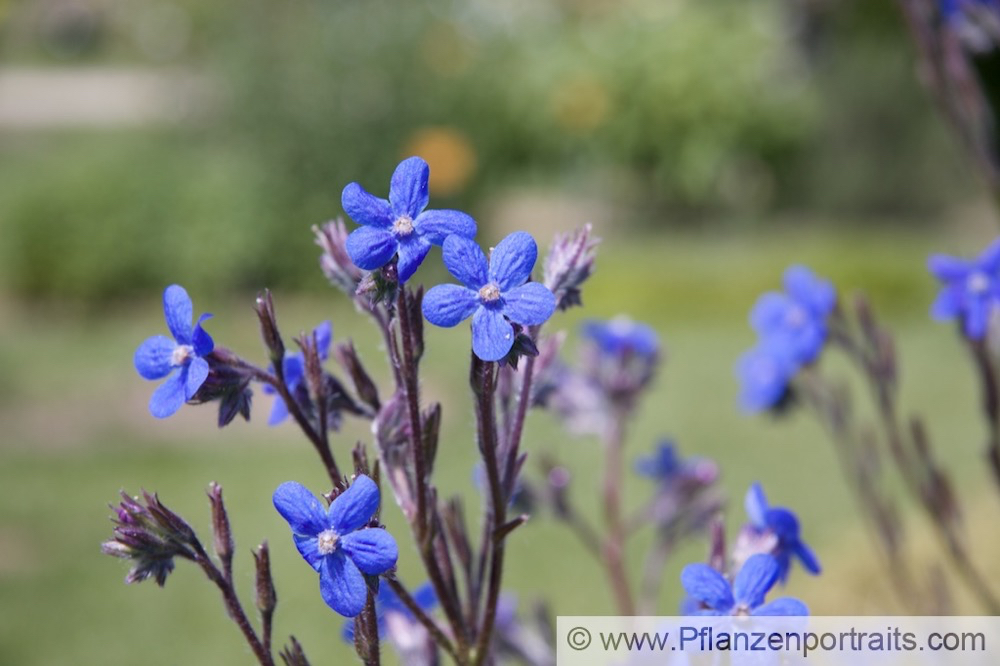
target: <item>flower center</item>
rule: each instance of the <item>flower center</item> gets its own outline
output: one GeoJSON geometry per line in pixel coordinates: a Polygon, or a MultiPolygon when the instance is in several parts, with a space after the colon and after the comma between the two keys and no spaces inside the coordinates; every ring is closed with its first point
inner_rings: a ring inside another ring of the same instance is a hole
{"type": "Polygon", "coordinates": [[[966,287],[969,292],[976,294],[981,294],[987,291],[990,285],[989,277],[981,271],[977,271],[968,276],[966,283],[966,287]]]}
{"type": "Polygon", "coordinates": [[[807,319],[805,311],[799,306],[794,306],[786,313],[785,321],[788,326],[792,328],[800,328],[806,323],[807,319]]]}
{"type": "Polygon", "coordinates": [[[743,603],[738,603],[734,608],[731,615],[738,616],[747,616],[751,615],[751,610],[747,604],[743,603]]]}
{"type": "Polygon", "coordinates": [[[339,537],[339,535],[331,528],[320,533],[317,537],[317,550],[322,555],[329,555],[335,550],[339,537]]]}
{"type": "Polygon", "coordinates": [[[171,355],[171,364],[174,366],[179,366],[184,364],[194,353],[193,348],[189,345],[178,345],[173,351],[171,355]]]}
{"type": "Polygon", "coordinates": [[[485,303],[489,303],[497,301],[501,295],[499,288],[496,284],[490,283],[481,288],[478,293],[480,299],[485,303]]]}
{"type": "Polygon", "coordinates": [[[396,219],[393,225],[393,231],[397,236],[404,237],[411,235],[414,230],[413,221],[409,216],[403,215],[396,219]]]}

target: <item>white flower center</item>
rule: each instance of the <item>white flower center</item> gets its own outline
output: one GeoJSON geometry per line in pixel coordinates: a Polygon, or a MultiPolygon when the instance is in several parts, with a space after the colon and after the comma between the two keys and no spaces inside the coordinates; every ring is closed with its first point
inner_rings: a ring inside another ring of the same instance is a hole
{"type": "Polygon", "coordinates": [[[807,320],[806,312],[799,306],[793,306],[786,314],[785,321],[788,326],[792,328],[799,328],[805,324],[807,320]]]}
{"type": "Polygon", "coordinates": [[[732,612],[732,615],[739,616],[747,616],[751,615],[751,610],[746,603],[741,603],[736,605],[732,612]]]}
{"type": "Polygon", "coordinates": [[[322,555],[329,555],[335,550],[339,537],[339,535],[332,529],[328,529],[317,535],[317,550],[322,555]]]}
{"type": "Polygon", "coordinates": [[[397,236],[404,237],[411,235],[414,230],[413,221],[409,216],[403,215],[396,219],[393,225],[393,231],[397,236]]]}
{"type": "Polygon", "coordinates": [[[185,363],[195,353],[191,345],[178,345],[173,351],[171,355],[171,364],[174,366],[179,366],[185,363]]]}
{"type": "Polygon", "coordinates": [[[968,291],[974,294],[981,294],[987,291],[990,285],[989,277],[981,271],[977,271],[968,276],[966,283],[966,287],[968,291]]]}
{"type": "Polygon", "coordinates": [[[488,303],[497,301],[501,295],[499,288],[496,284],[490,283],[481,288],[478,293],[480,299],[484,302],[488,303]]]}

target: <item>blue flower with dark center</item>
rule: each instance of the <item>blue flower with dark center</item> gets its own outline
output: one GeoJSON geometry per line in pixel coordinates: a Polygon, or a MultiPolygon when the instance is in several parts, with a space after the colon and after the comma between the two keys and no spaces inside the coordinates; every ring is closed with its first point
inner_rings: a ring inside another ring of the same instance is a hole
{"type": "MultiPolygon", "coordinates": [[[[305,377],[305,360],[302,352],[292,352],[285,355],[282,363],[284,379],[289,391],[293,396],[299,390],[305,377]]],[[[279,424],[288,417],[289,413],[287,405],[275,388],[268,384],[263,384],[263,393],[276,396],[268,421],[268,425],[273,426],[279,424]]],[[[324,361],[328,358],[329,349],[332,337],[332,324],[328,321],[324,321],[315,328],[313,332],[315,336],[319,358],[324,361]]],[[[273,374],[273,366],[270,369],[273,374]]]]}
{"type": "Polygon", "coordinates": [[[406,283],[422,262],[432,245],[441,245],[450,234],[470,239],[476,235],[476,224],[472,217],[463,212],[452,210],[424,210],[429,202],[428,186],[429,168],[426,162],[418,157],[411,157],[398,164],[391,180],[388,200],[376,197],[365,190],[357,183],[347,184],[342,195],[342,206],[347,215],[361,226],[350,234],[346,242],[346,249],[353,263],[364,270],[375,270],[389,263],[398,254],[397,270],[399,283],[406,283]]]}
{"type": "Polygon", "coordinates": [[[200,324],[212,314],[202,314],[192,328],[193,310],[192,302],[185,289],[177,285],[170,285],[163,293],[163,305],[167,326],[173,336],[173,340],[161,335],[150,337],[141,344],[134,354],[134,366],[142,377],[149,380],[168,378],[153,394],[149,403],[149,410],[154,417],[164,418],[176,413],[185,402],[193,397],[209,375],[209,364],[205,358],[214,348],[214,342],[200,324]]]}
{"type": "Polygon", "coordinates": [[[830,283],[815,276],[809,269],[802,266],[791,266],[784,274],[784,293],[772,292],[761,295],[750,314],[751,324],[763,340],[776,340],[788,349],[790,356],[795,362],[803,364],[812,362],[818,356],[827,337],[827,318],[836,305],[836,292],[830,283]]]}
{"type": "Polygon", "coordinates": [[[793,556],[798,559],[806,570],[813,575],[819,574],[821,570],[820,564],[814,553],[800,538],[800,527],[796,515],[785,507],[770,507],[760,484],[756,482],[751,485],[745,498],[745,508],[752,527],[758,534],[769,533],[778,541],[771,553],[779,564],[779,580],[784,583],[787,579],[793,556]]]}
{"type": "Polygon", "coordinates": [[[320,588],[323,599],[334,611],[347,617],[357,616],[363,609],[367,596],[367,586],[362,574],[375,575],[386,573],[395,566],[398,556],[398,548],[394,539],[385,529],[367,526],[380,505],[378,486],[367,476],[359,475],[349,488],[336,497],[326,511],[309,490],[297,482],[285,482],[273,494],[273,505],[291,526],[296,547],[305,560],[320,574],[320,588]]]}
{"type": "Polygon", "coordinates": [[[997,239],[975,259],[970,261],[944,255],[932,255],[928,261],[929,271],[944,284],[931,309],[932,316],[939,320],[960,319],[966,336],[974,340],[982,339],[988,327],[990,314],[1000,299],[1000,239],[997,239]]]}
{"type": "Polygon", "coordinates": [[[798,370],[798,365],[791,359],[789,349],[777,340],[765,340],[744,354],[737,363],[736,374],[741,383],[740,401],[744,410],[751,412],[763,411],[778,406],[788,393],[789,383],[798,370]]]}
{"type": "MultiPolygon", "coordinates": [[[[380,641],[386,637],[387,629],[387,617],[392,614],[397,614],[412,623],[418,623],[417,619],[396,593],[389,585],[382,583],[377,594],[375,604],[378,634],[380,641]]],[[[422,611],[429,611],[436,607],[438,599],[431,583],[426,583],[412,592],[413,599],[422,611]]],[[[346,642],[354,642],[354,621],[349,621],[344,624],[341,635],[346,642]]]]}
{"type": "Polygon", "coordinates": [[[582,327],[583,334],[592,340],[604,354],[615,356],[622,356],[626,354],[633,354],[644,357],[653,357],[659,352],[659,337],[650,326],[620,316],[608,321],[599,321],[593,320],[585,322],[582,327]]]}
{"type": "MultiPolygon", "coordinates": [[[[775,558],[767,554],[756,554],[747,559],[731,584],[716,570],[707,564],[699,563],[687,565],[681,572],[681,582],[688,596],[693,600],[700,603],[700,609],[690,613],[694,615],[716,616],[731,615],[776,616],[808,616],[808,608],[798,599],[786,597],[764,604],[765,596],[779,579],[780,565],[775,558]]],[[[693,604],[687,603],[686,610],[693,610],[693,604]]]]}
{"type": "Polygon", "coordinates": [[[527,282],[537,258],[537,245],[527,232],[514,232],[501,241],[492,251],[489,261],[475,242],[456,235],[449,236],[443,244],[443,259],[447,269],[462,285],[448,284],[433,286],[424,297],[422,307],[426,319],[437,326],[452,327],[472,316],[472,349],[482,361],[497,361],[509,354],[514,342],[514,329],[511,322],[526,326],[542,324],[555,310],[555,297],[549,289],[537,282],[527,282]]]}

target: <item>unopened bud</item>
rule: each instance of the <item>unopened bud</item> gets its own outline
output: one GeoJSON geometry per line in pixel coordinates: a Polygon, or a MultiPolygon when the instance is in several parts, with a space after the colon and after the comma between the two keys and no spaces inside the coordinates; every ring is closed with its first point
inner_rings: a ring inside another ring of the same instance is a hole
{"type": "Polygon", "coordinates": [[[544,263],[543,283],[555,295],[558,309],[565,310],[572,306],[581,304],[580,288],[593,272],[596,249],[601,240],[592,235],[592,226],[587,224],[573,232],[557,235],[554,240],[544,263]]]}
{"type": "Polygon", "coordinates": [[[285,355],[285,347],[278,328],[271,293],[266,289],[256,298],[255,309],[259,319],[262,337],[265,345],[268,350],[271,362],[277,367],[282,363],[285,355]]]}
{"type": "Polygon", "coordinates": [[[270,568],[269,548],[266,540],[253,552],[256,567],[255,588],[255,600],[256,606],[261,613],[267,615],[272,614],[276,606],[277,597],[270,568]]]}
{"type": "Polygon", "coordinates": [[[378,412],[380,405],[377,386],[363,365],[356,351],[352,341],[348,341],[334,346],[334,356],[350,377],[358,398],[378,412]]]}
{"type": "Polygon", "coordinates": [[[320,257],[320,268],[332,285],[342,290],[350,296],[354,295],[364,274],[351,260],[346,248],[346,241],[349,234],[342,219],[336,219],[325,224],[321,227],[313,226],[312,230],[315,235],[315,242],[323,251],[320,257]]]}
{"type": "Polygon", "coordinates": [[[228,570],[234,551],[234,544],[227,512],[224,504],[221,485],[213,481],[209,487],[208,492],[211,508],[214,550],[228,570]]]}

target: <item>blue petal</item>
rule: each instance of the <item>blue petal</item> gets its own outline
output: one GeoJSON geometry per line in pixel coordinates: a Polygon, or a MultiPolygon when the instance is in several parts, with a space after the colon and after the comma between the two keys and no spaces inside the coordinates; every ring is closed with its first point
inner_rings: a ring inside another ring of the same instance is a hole
{"type": "Polygon", "coordinates": [[[734,603],[731,587],[722,575],[712,567],[702,563],[694,563],[686,566],[681,573],[681,583],[688,595],[694,599],[707,605],[715,611],[727,612],[733,607],[734,603]]]}
{"type": "Polygon", "coordinates": [[[783,278],[785,290],[796,302],[806,307],[815,315],[819,317],[824,317],[831,312],[836,302],[836,292],[831,283],[818,277],[809,269],[803,266],[797,265],[788,268],[785,272],[783,278]]]}
{"type": "Polygon", "coordinates": [[[388,231],[369,226],[363,226],[354,230],[348,237],[346,243],[346,249],[353,263],[364,270],[374,270],[380,268],[388,263],[396,252],[398,244],[396,237],[388,231]]]}
{"type": "Polygon", "coordinates": [[[294,391],[304,378],[304,355],[300,352],[288,353],[283,360],[282,366],[285,382],[290,391],[294,391]]]}
{"type": "Polygon", "coordinates": [[[931,316],[940,321],[952,319],[959,315],[963,298],[963,294],[960,288],[952,286],[947,286],[942,288],[931,307],[931,316]]]}
{"type": "Polygon", "coordinates": [[[376,197],[367,192],[357,183],[349,183],[342,192],[342,206],[346,214],[358,224],[375,228],[386,229],[390,228],[395,219],[390,204],[387,200],[376,197]]]}
{"type": "Polygon", "coordinates": [[[528,282],[503,294],[503,314],[512,321],[520,324],[529,326],[541,324],[551,317],[556,307],[556,300],[551,291],[540,282],[528,282]]]}
{"type": "Polygon", "coordinates": [[[325,320],[315,327],[313,333],[316,339],[317,350],[321,360],[328,359],[329,349],[332,339],[332,325],[329,320],[325,320]]]}
{"type": "Polygon", "coordinates": [[[393,537],[385,529],[377,528],[365,528],[341,536],[339,542],[342,549],[361,571],[366,574],[375,575],[384,573],[395,567],[398,557],[398,547],[393,537]]]}
{"type": "Polygon", "coordinates": [[[810,548],[804,542],[798,541],[792,546],[792,551],[798,558],[806,570],[815,576],[821,572],[821,566],[818,559],[810,548]]]}
{"type": "Polygon", "coordinates": [[[798,540],[800,529],[798,520],[795,514],[786,508],[780,507],[768,509],[765,515],[765,519],[766,527],[770,529],[777,537],[782,544],[786,544],[794,542],[798,540]]]}
{"type": "Polygon", "coordinates": [[[470,316],[479,305],[478,298],[476,292],[462,286],[450,284],[434,285],[423,297],[422,308],[425,318],[433,324],[443,327],[453,327],[470,316]]]}
{"type": "Polygon", "coordinates": [[[766,521],[766,517],[769,506],[763,490],[759,482],[754,482],[750,487],[744,499],[744,507],[752,525],[758,529],[765,529],[767,526],[766,521]]]}
{"type": "Polygon", "coordinates": [[[479,246],[473,241],[456,235],[446,238],[443,245],[442,258],[447,269],[452,275],[470,289],[477,291],[488,282],[488,263],[486,257],[479,246]]]}
{"type": "Polygon", "coordinates": [[[768,554],[756,554],[748,558],[735,578],[733,584],[733,595],[737,603],[743,604],[752,609],[761,605],[767,593],[776,582],[780,574],[780,565],[774,557],[768,554]]]}
{"type": "Polygon", "coordinates": [[[166,418],[177,412],[185,402],[184,386],[187,374],[185,366],[174,371],[154,392],[149,403],[150,413],[157,418],[166,418]]]}
{"type": "Polygon", "coordinates": [[[429,610],[433,608],[437,605],[438,601],[433,585],[429,581],[414,591],[412,595],[418,606],[424,610],[429,610]]]}
{"type": "Polygon", "coordinates": [[[1000,238],[995,240],[981,253],[976,262],[980,269],[987,273],[995,276],[1000,269],[1000,238]]]}
{"type": "Polygon", "coordinates": [[[537,258],[537,246],[531,235],[520,230],[509,235],[499,243],[491,253],[489,271],[489,279],[500,287],[501,292],[505,292],[523,284],[529,277],[537,258]]]}
{"type": "Polygon", "coordinates": [[[192,339],[192,345],[197,356],[205,356],[213,351],[214,347],[214,342],[212,338],[202,327],[202,322],[214,316],[208,312],[200,316],[194,328],[192,339]]]}
{"type": "Polygon", "coordinates": [[[284,400],[281,396],[276,396],[269,416],[268,423],[269,426],[274,426],[279,424],[289,416],[289,412],[286,404],[284,400]]]}
{"type": "Polygon", "coordinates": [[[162,335],[158,335],[147,339],[138,347],[134,355],[134,365],[137,371],[143,378],[151,380],[159,379],[168,375],[173,368],[172,363],[172,356],[174,351],[178,346],[176,342],[162,335]]]}
{"type": "Polygon", "coordinates": [[[399,240],[397,271],[399,283],[405,283],[410,279],[422,262],[431,248],[431,243],[415,234],[399,240]]]}
{"type": "Polygon", "coordinates": [[[316,571],[320,570],[324,556],[318,550],[318,540],[316,536],[293,534],[293,540],[298,551],[303,557],[316,571]]]}
{"type": "Polygon", "coordinates": [[[164,291],[163,302],[165,317],[168,328],[179,344],[191,344],[192,330],[193,308],[191,300],[184,288],[178,285],[171,285],[164,291]]]}
{"type": "Polygon", "coordinates": [[[455,210],[430,210],[422,212],[414,221],[414,227],[421,237],[435,245],[442,245],[448,236],[455,235],[469,239],[473,239],[477,231],[477,224],[471,216],[463,212],[455,210]]]}
{"type": "Polygon", "coordinates": [[[505,319],[499,310],[483,307],[479,307],[473,315],[472,324],[472,345],[474,353],[481,359],[485,361],[496,361],[505,357],[512,347],[514,338],[512,325],[505,319]]]}
{"type": "Polygon", "coordinates": [[[185,385],[184,389],[185,393],[185,400],[190,400],[205,381],[209,374],[209,364],[204,358],[196,357],[191,359],[185,369],[186,373],[185,385]]]}
{"type": "Polygon", "coordinates": [[[776,292],[767,292],[758,298],[750,313],[750,325],[759,335],[766,336],[781,330],[789,308],[791,304],[787,296],[776,292]]]}
{"type": "Polygon", "coordinates": [[[961,259],[940,254],[929,256],[928,263],[928,270],[939,280],[943,282],[950,282],[962,279],[970,272],[971,268],[968,262],[961,259]]]}
{"type": "Polygon", "coordinates": [[[755,616],[809,616],[808,607],[802,602],[797,599],[787,597],[778,599],[763,605],[753,610],[751,614],[755,616]]]}
{"type": "Polygon", "coordinates": [[[379,507],[380,496],[378,488],[374,481],[364,475],[359,475],[349,487],[334,500],[329,508],[329,521],[334,530],[342,537],[360,528],[368,522],[379,507]]]}
{"type": "Polygon", "coordinates": [[[367,588],[361,573],[355,565],[341,551],[336,551],[331,555],[324,558],[320,571],[320,586],[322,597],[329,607],[338,613],[346,617],[355,617],[363,610],[367,597],[367,588]]]}
{"type": "Polygon", "coordinates": [[[298,482],[288,481],[280,485],[273,494],[272,502],[275,508],[289,524],[293,533],[306,536],[315,536],[322,532],[330,527],[325,510],[317,498],[304,486],[298,482]]]}
{"type": "Polygon", "coordinates": [[[989,319],[989,315],[992,308],[992,302],[984,299],[971,299],[973,301],[967,304],[965,316],[964,327],[965,334],[971,339],[976,340],[982,339],[985,334],[988,327],[989,319]]]}
{"type": "Polygon", "coordinates": [[[414,220],[427,205],[429,198],[428,188],[429,168],[426,162],[419,157],[411,157],[406,159],[397,166],[391,179],[389,198],[394,215],[398,218],[405,215],[414,220]]]}

